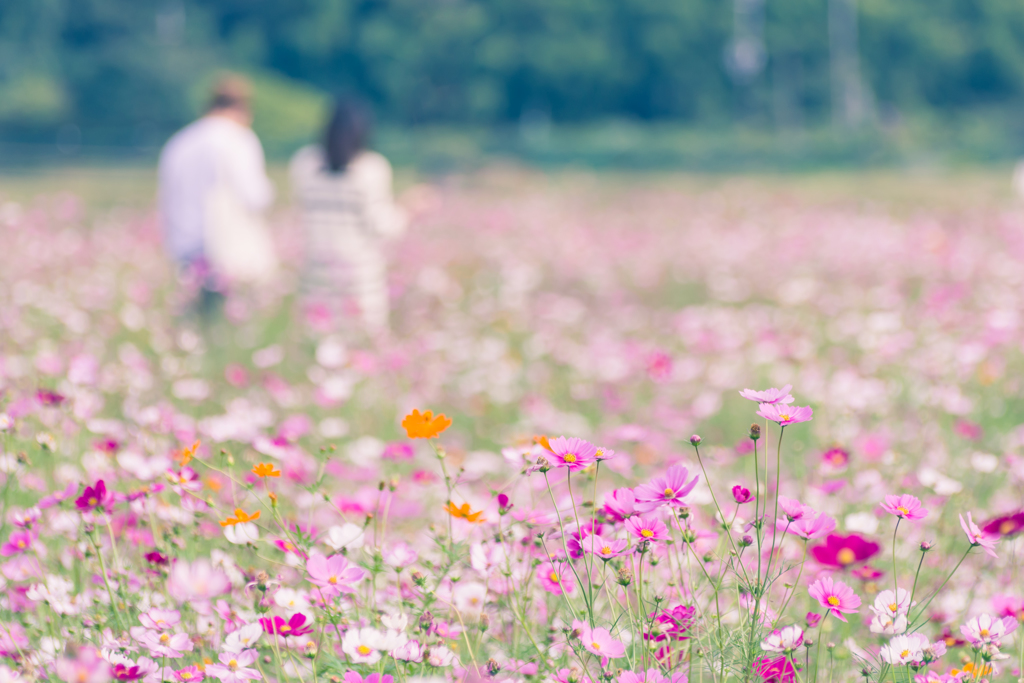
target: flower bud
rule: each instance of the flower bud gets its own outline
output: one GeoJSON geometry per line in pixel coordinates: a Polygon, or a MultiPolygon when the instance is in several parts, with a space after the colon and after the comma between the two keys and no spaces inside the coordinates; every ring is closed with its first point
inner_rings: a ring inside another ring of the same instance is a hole
{"type": "Polygon", "coordinates": [[[632,582],[633,576],[632,572],[628,567],[624,567],[618,570],[616,581],[623,586],[628,586],[632,582]]]}
{"type": "Polygon", "coordinates": [[[706,553],[703,557],[703,561],[706,563],[709,563],[713,561],[714,557],[712,553],[708,552],[710,553],[706,553]]]}
{"type": "Polygon", "coordinates": [[[697,534],[691,529],[685,529],[682,534],[682,538],[685,543],[691,544],[697,540],[697,534]]]}
{"type": "Polygon", "coordinates": [[[754,441],[756,441],[760,438],[761,434],[761,426],[755,423],[751,425],[749,434],[749,438],[754,441]]]}
{"type": "Polygon", "coordinates": [[[690,437],[690,444],[696,447],[702,442],[702,438],[698,435],[695,434],[690,437]]]}
{"type": "Polygon", "coordinates": [[[478,627],[481,632],[484,632],[488,630],[490,623],[490,619],[488,613],[482,613],[479,622],[478,627]]]}
{"type": "Polygon", "coordinates": [[[750,535],[744,535],[741,539],[739,545],[742,547],[748,547],[752,545],[754,541],[750,535]]]}
{"type": "Polygon", "coordinates": [[[500,665],[497,661],[492,658],[487,661],[486,666],[488,674],[493,677],[499,673],[501,669],[500,665]]]}
{"type": "Polygon", "coordinates": [[[425,632],[429,632],[433,627],[433,616],[429,611],[425,611],[419,618],[419,629],[425,632]]]}
{"type": "Polygon", "coordinates": [[[935,544],[934,541],[930,541],[926,540],[921,542],[920,547],[921,552],[927,552],[933,548],[935,544]]]}
{"type": "Polygon", "coordinates": [[[539,456],[536,462],[536,466],[541,473],[545,473],[551,469],[550,462],[543,456],[539,456]]]}
{"type": "Polygon", "coordinates": [[[313,640],[309,640],[311,641],[307,641],[303,647],[303,652],[306,657],[310,659],[316,658],[318,650],[317,643],[313,640]]]}

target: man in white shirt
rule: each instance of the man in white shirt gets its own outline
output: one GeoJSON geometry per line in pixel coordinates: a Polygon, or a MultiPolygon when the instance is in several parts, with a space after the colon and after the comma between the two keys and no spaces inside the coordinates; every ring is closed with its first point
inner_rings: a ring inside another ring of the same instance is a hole
{"type": "Polygon", "coordinates": [[[251,87],[246,80],[237,76],[226,76],[216,83],[207,114],[178,132],[164,145],[159,162],[159,210],[165,243],[170,255],[180,267],[202,277],[204,289],[221,289],[225,280],[258,280],[276,267],[276,256],[259,215],[273,202],[273,187],[266,174],[263,148],[251,128],[252,116],[250,107],[251,87]]]}

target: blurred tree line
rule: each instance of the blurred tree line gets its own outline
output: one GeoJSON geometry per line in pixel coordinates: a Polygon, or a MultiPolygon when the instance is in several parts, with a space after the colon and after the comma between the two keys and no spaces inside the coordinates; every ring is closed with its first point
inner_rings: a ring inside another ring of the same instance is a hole
{"type": "Polygon", "coordinates": [[[251,73],[258,84],[258,117],[264,134],[284,140],[316,125],[330,92],[358,92],[373,102],[382,120],[396,124],[519,125],[623,119],[726,127],[737,122],[781,128],[819,125],[833,120],[854,85],[863,120],[884,123],[912,112],[954,113],[984,106],[1014,106],[1024,97],[1024,2],[1017,0],[489,0],[18,0],[0,3],[0,138],[8,140],[153,146],[203,108],[202,90],[215,68],[228,67],[251,73]]]}

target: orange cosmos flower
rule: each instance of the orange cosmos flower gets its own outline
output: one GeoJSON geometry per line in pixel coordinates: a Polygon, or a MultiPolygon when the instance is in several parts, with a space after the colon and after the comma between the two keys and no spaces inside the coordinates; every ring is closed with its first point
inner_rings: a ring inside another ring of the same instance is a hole
{"type": "Polygon", "coordinates": [[[225,520],[219,522],[222,527],[232,526],[241,523],[253,521],[259,519],[261,512],[258,510],[251,515],[246,514],[242,509],[235,509],[235,517],[229,517],[225,520]]]}
{"type": "Polygon", "coordinates": [[[177,453],[176,459],[180,460],[180,467],[185,467],[193,458],[201,442],[197,440],[189,447],[183,449],[177,453]]]}
{"type": "Polygon", "coordinates": [[[434,438],[444,431],[452,424],[451,420],[441,413],[435,417],[430,409],[421,414],[416,408],[411,413],[404,418],[401,425],[406,431],[409,438],[434,438]]]}
{"type": "Polygon", "coordinates": [[[464,519],[472,523],[484,523],[486,520],[482,518],[483,511],[471,512],[470,506],[467,502],[461,506],[457,506],[450,500],[444,508],[452,517],[464,519]]]}
{"type": "Polygon", "coordinates": [[[534,436],[534,441],[550,452],[553,452],[548,439],[545,435],[534,436]]]}
{"type": "Polygon", "coordinates": [[[259,463],[252,468],[252,472],[259,477],[280,477],[282,473],[278,470],[275,470],[273,463],[259,463]]]}

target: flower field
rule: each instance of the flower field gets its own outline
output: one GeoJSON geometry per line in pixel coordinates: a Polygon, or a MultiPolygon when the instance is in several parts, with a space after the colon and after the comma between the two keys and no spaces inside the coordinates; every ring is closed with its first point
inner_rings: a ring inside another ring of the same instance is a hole
{"type": "Polygon", "coordinates": [[[0,681],[311,681],[315,683],[416,683],[465,680],[654,683],[1024,680],[1024,395],[1024,214],[999,204],[900,208],[730,187],[674,187],[496,174],[415,189],[419,220],[391,255],[392,333],[371,339],[349,318],[305,303],[297,286],[303,246],[295,214],[283,208],[272,221],[287,271],[266,290],[231,292],[221,320],[204,321],[189,311],[190,283],[179,282],[164,256],[155,220],[146,209],[92,210],[83,199],[59,192],[17,202],[0,196],[0,473],[0,681]]]}

